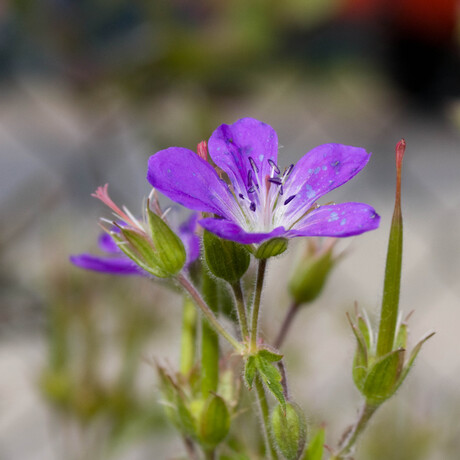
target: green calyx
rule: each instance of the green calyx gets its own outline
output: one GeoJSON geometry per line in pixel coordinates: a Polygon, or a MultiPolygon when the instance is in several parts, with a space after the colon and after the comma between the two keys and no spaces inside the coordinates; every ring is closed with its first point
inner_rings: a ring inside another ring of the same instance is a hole
{"type": "Polygon", "coordinates": [[[204,254],[207,266],[213,275],[232,284],[240,280],[247,270],[250,263],[250,255],[246,247],[242,245],[229,240],[222,239],[207,231],[204,231],[203,240],[204,254]]]}
{"type": "Polygon", "coordinates": [[[354,323],[349,316],[350,323],[357,342],[357,347],[353,364],[353,378],[356,386],[364,396],[368,405],[378,406],[394,394],[406,378],[423,343],[434,334],[429,334],[416,345],[406,361],[407,323],[401,323],[397,329],[397,334],[390,352],[383,356],[379,356],[373,339],[371,327],[366,317],[357,314],[354,323]]]}
{"type": "Polygon", "coordinates": [[[147,206],[147,211],[150,234],[144,233],[136,229],[129,228],[118,226],[120,233],[111,232],[110,234],[116,242],[119,248],[139,266],[146,271],[154,276],[161,278],[171,277],[176,274],[183,268],[186,258],[186,254],[184,246],[179,237],[175,234],[161,217],[154,213],[147,206]]]}

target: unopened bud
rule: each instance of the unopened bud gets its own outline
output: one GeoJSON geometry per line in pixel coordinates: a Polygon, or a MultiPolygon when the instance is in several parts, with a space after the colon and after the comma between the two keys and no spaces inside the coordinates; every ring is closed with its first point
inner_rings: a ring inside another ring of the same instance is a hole
{"type": "Polygon", "coordinates": [[[201,141],[197,146],[197,153],[199,157],[205,161],[208,161],[208,153],[207,142],[205,141],[201,141]]]}
{"type": "Polygon", "coordinates": [[[213,394],[209,396],[201,413],[199,425],[199,439],[202,444],[208,447],[216,447],[227,436],[230,426],[230,414],[224,399],[217,395],[213,394]]]}
{"type": "Polygon", "coordinates": [[[287,402],[285,413],[281,405],[277,405],[273,410],[270,421],[273,438],[278,449],[287,460],[297,460],[301,455],[306,443],[307,435],[307,427],[305,417],[302,411],[298,405],[291,402],[287,402]]]}
{"type": "Polygon", "coordinates": [[[337,260],[333,255],[333,244],[327,250],[309,254],[301,260],[297,267],[289,284],[289,293],[298,305],[311,302],[317,298],[322,291],[328,277],[337,260]]]}

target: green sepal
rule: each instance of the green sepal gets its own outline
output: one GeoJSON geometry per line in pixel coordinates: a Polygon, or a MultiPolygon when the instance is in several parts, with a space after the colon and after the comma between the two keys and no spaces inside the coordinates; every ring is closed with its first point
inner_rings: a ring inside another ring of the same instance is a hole
{"type": "Polygon", "coordinates": [[[125,240],[112,231],[110,234],[115,241],[120,250],[130,258],[139,266],[146,271],[154,276],[162,278],[170,277],[168,273],[158,266],[157,262],[153,255],[153,248],[148,249],[146,246],[146,238],[138,233],[127,229],[120,229],[125,239],[125,240]],[[149,251],[147,260],[143,254],[138,249],[142,247],[145,252],[149,251]]]}
{"type": "Polygon", "coordinates": [[[258,354],[255,357],[255,364],[258,372],[263,382],[285,410],[286,406],[286,403],[283,390],[283,387],[281,383],[282,377],[277,367],[273,365],[271,361],[258,354]]]}
{"type": "Polygon", "coordinates": [[[255,356],[249,356],[245,363],[244,376],[245,381],[249,389],[251,389],[253,384],[257,369],[255,356]]]}
{"type": "Polygon", "coordinates": [[[177,415],[179,422],[179,428],[182,434],[189,436],[195,439],[197,438],[197,424],[196,420],[180,395],[178,394],[176,397],[176,407],[177,415]]]}
{"type": "Polygon", "coordinates": [[[301,260],[290,281],[288,287],[290,294],[297,304],[309,303],[315,300],[320,294],[334,265],[335,261],[332,254],[334,249],[332,248],[320,256],[311,256],[301,260]]]}
{"type": "Polygon", "coordinates": [[[302,453],[306,443],[307,437],[307,426],[305,416],[300,407],[296,404],[291,402],[287,402],[284,410],[280,405],[276,406],[272,412],[270,419],[270,426],[273,439],[277,448],[287,460],[297,460],[302,453]]]}
{"type": "Polygon", "coordinates": [[[140,254],[137,250],[135,251],[131,245],[126,243],[130,243],[129,240],[125,240],[118,235],[114,232],[110,232],[110,234],[117,244],[121,251],[125,254],[134,262],[147,272],[156,277],[161,278],[166,278],[170,275],[163,270],[155,263],[155,265],[148,265],[145,260],[140,258],[140,254]]]}
{"type": "Polygon", "coordinates": [[[147,206],[147,212],[153,245],[158,265],[165,271],[172,275],[178,273],[184,266],[186,259],[186,252],[183,244],[181,240],[170,228],[162,218],[153,212],[147,206]]]}
{"type": "Polygon", "coordinates": [[[203,236],[203,240],[204,254],[207,266],[213,275],[226,281],[232,284],[240,280],[247,270],[250,263],[250,255],[246,247],[233,241],[223,239],[205,230],[203,236]]]}
{"type": "Polygon", "coordinates": [[[288,239],[280,237],[276,237],[264,242],[259,246],[253,252],[256,258],[261,259],[267,259],[281,254],[285,252],[288,246],[288,239]]]}
{"type": "Polygon", "coordinates": [[[324,451],[325,433],[325,429],[321,427],[311,439],[302,459],[303,460],[322,460],[323,455],[324,451]]]}
{"type": "Polygon", "coordinates": [[[353,323],[349,315],[347,314],[348,319],[353,332],[356,338],[357,342],[357,346],[354,357],[352,373],[354,382],[357,387],[361,392],[364,390],[364,386],[367,374],[368,363],[369,355],[369,351],[366,340],[360,328],[353,323]]]}
{"type": "Polygon", "coordinates": [[[180,430],[181,425],[176,408],[176,398],[178,391],[178,389],[175,383],[165,370],[165,369],[157,365],[157,371],[159,376],[160,386],[160,390],[162,395],[165,400],[163,403],[165,413],[167,417],[176,428],[180,430]]]}
{"type": "Polygon", "coordinates": [[[412,367],[417,356],[423,344],[435,334],[435,332],[432,332],[419,341],[412,351],[408,360],[408,361],[404,367],[403,371],[402,371],[396,386],[395,391],[399,388],[404,381],[412,367]]]}
{"type": "Polygon", "coordinates": [[[229,431],[231,419],[229,411],[223,398],[217,395],[213,394],[207,400],[201,413],[199,425],[199,439],[202,444],[208,447],[214,447],[221,443],[227,435],[229,431]]]}
{"type": "Polygon", "coordinates": [[[399,349],[391,352],[375,361],[368,371],[363,387],[362,392],[369,404],[374,405],[380,404],[393,395],[397,388],[397,384],[403,367],[405,351],[404,349],[399,349]]]}
{"type": "Polygon", "coordinates": [[[365,318],[361,315],[357,315],[357,327],[361,333],[367,347],[367,350],[372,350],[373,346],[373,345],[372,329],[366,314],[365,318]]]}
{"type": "Polygon", "coordinates": [[[161,366],[157,366],[160,383],[161,392],[164,399],[164,409],[167,417],[182,434],[193,437],[195,439],[197,436],[197,423],[195,418],[190,410],[186,401],[186,397],[181,389],[169,374],[161,366]]]}
{"type": "Polygon", "coordinates": [[[408,335],[408,327],[406,323],[401,323],[398,330],[396,337],[395,344],[395,348],[406,348],[408,335]]]}

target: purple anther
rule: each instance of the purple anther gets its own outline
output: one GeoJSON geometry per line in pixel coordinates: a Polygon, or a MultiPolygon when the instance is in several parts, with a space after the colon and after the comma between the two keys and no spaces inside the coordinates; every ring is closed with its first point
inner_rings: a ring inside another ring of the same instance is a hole
{"type": "Polygon", "coordinates": [[[284,202],[284,205],[286,205],[290,203],[295,197],[297,195],[291,195],[291,196],[287,198],[284,202]]]}

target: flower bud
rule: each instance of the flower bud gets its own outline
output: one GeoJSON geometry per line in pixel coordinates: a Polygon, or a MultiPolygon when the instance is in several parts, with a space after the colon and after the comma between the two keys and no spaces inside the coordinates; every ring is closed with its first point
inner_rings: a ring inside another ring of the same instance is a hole
{"type": "Polygon", "coordinates": [[[204,253],[207,265],[212,274],[232,284],[240,280],[247,270],[250,262],[250,256],[246,248],[242,245],[229,240],[222,239],[207,231],[204,231],[203,237],[204,253]]]}
{"type": "Polygon", "coordinates": [[[332,244],[327,249],[322,251],[310,246],[307,254],[299,263],[289,283],[289,291],[294,300],[298,305],[314,301],[321,293],[328,277],[337,260],[333,255],[333,251],[334,245],[332,244]]]}
{"type": "Polygon", "coordinates": [[[202,444],[208,447],[216,447],[227,436],[230,426],[230,414],[224,399],[217,395],[213,394],[210,395],[205,404],[201,413],[199,424],[199,439],[202,444]]]}
{"type": "Polygon", "coordinates": [[[273,238],[264,242],[255,250],[254,254],[256,258],[261,259],[267,259],[281,254],[285,252],[288,246],[288,241],[286,238],[278,237],[277,238],[273,238]]]}
{"type": "Polygon", "coordinates": [[[305,417],[302,411],[298,405],[289,401],[286,405],[285,413],[281,405],[277,405],[272,412],[270,421],[273,438],[278,449],[287,460],[296,460],[300,457],[305,446],[307,435],[307,427],[305,417]]]}

